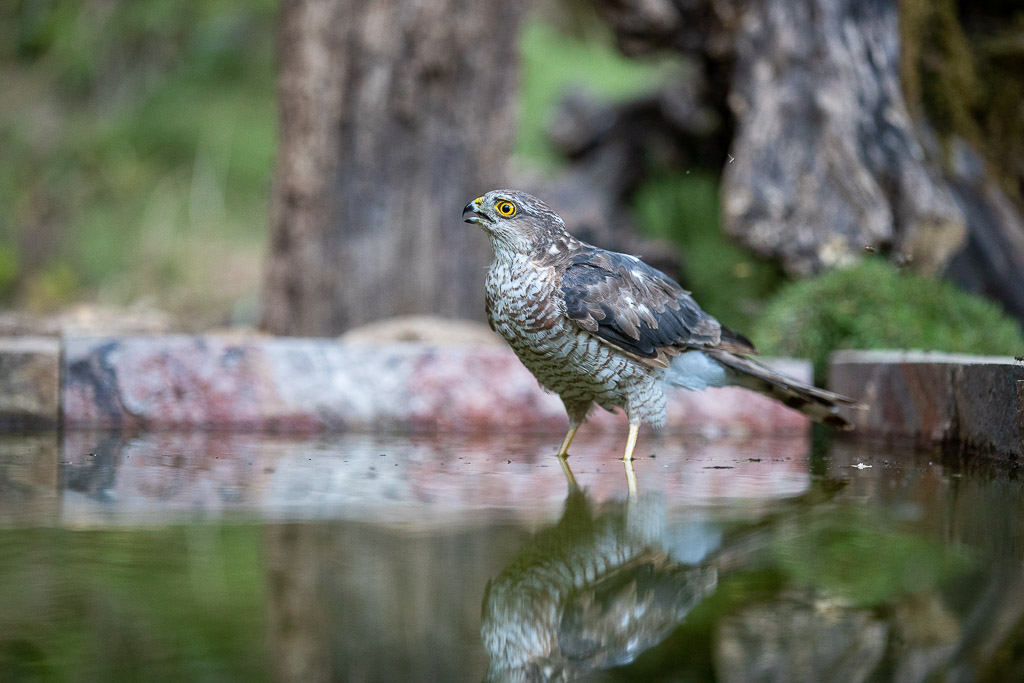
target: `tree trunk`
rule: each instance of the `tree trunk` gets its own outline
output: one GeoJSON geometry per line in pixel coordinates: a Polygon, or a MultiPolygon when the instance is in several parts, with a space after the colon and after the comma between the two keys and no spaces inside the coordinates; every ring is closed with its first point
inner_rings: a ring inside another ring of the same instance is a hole
{"type": "Polygon", "coordinates": [[[734,80],[729,100],[737,119],[737,131],[722,188],[725,230],[761,255],[778,259],[789,272],[808,274],[858,257],[867,246],[894,251],[914,260],[916,268],[936,275],[966,240],[966,221],[939,169],[926,152],[905,104],[899,81],[899,22],[895,0],[767,0],[747,3],[736,39],[734,80]]]}
{"type": "Polygon", "coordinates": [[[272,200],[272,233],[264,296],[263,328],[276,334],[329,335],[370,320],[398,314],[429,313],[482,319],[482,271],[490,256],[484,237],[460,223],[460,210],[467,201],[500,184],[514,129],[514,100],[517,82],[517,39],[522,4],[490,0],[432,0],[428,3],[384,0],[284,0],[279,27],[280,144],[272,200]]]}

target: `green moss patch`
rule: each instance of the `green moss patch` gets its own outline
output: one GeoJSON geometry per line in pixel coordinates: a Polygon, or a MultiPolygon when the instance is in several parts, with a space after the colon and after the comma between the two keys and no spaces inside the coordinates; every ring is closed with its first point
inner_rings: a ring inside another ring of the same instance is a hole
{"type": "Polygon", "coordinates": [[[784,286],[771,301],[754,329],[754,342],[763,353],[807,357],[813,359],[816,378],[824,379],[828,354],[835,349],[866,349],[901,348],[992,355],[1015,355],[1024,353],[1024,334],[1018,324],[993,303],[962,291],[953,285],[899,269],[878,258],[864,258],[854,266],[784,286]]]}

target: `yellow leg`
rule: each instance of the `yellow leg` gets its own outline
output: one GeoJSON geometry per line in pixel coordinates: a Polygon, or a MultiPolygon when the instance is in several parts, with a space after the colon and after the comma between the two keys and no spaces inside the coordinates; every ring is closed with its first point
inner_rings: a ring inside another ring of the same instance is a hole
{"type": "Polygon", "coordinates": [[[568,457],[568,449],[579,427],[579,424],[571,424],[569,429],[561,445],[557,454],[559,457],[563,459],[568,457]]]}
{"type": "Polygon", "coordinates": [[[577,489],[578,485],[567,461],[569,447],[578,429],[579,424],[571,424],[569,429],[558,451],[557,456],[564,475],[566,477],[567,483],[570,489],[577,489]]]}
{"type": "Polygon", "coordinates": [[[631,423],[629,427],[629,432],[623,459],[627,481],[629,496],[634,498],[637,493],[637,488],[636,479],[632,464],[633,457],[632,456],[636,443],[639,427],[639,423],[631,423]]]}

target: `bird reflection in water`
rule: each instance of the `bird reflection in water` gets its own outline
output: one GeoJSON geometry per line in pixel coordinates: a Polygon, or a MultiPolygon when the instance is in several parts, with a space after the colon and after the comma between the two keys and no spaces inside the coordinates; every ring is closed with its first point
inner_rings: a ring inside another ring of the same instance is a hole
{"type": "Polygon", "coordinates": [[[595,670],[628,664],[647,649],[663,641],[695,606],[717,588],[716,568],[679,562],[664,545],[665,504],[663,495],[646,493],[597,506],[566,471],[570,489],[560,522],[535,534],[499,576],[488,583],[483,599],[481,635],[489,658],[487,681],[568,681],[595,670]]]}

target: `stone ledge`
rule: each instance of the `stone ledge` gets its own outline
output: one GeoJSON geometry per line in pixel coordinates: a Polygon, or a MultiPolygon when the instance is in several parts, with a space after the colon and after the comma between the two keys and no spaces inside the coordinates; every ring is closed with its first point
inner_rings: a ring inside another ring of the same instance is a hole
{"type": "Polygon", "coordinates": [[[1006,459],[1020,459],[1024,454],[1024,363],[1009,357],[993,357],[911,351],[840,351],[830,358],[829,387],[869,405],[866,410],[850,411],[858,435],[906,439],[921,445],[949,444],[1006,459]]]}
{"type": "MultiPolygon", "coordinates": [[[[507,347],[385,344],[374,347],[322,339],[166,335],[110,338],[69,338],[65,340],[64,424],[73,428],[151,429],[204,428],[282,432],[306,432],[353,429],[371,431],[562,431],[568,424],[559,398],[541,391],[534,379],[507,347]]],[[[670,396],[667,429],[716,437],[725,434],[781,435],[805,432],[809,423],[804,416],[764,397],[739,389],[728,388],[696,393],[678,390],[670,396]]],[[[624,417],[596,410],[586,429],[625,431],[624,417]]],[[[806,361],[780,360],[774,364],[782,371],[805,380],[811,373],[806,361]]]]}
{"type": "Polygon", "coordinates": [[[6,338],[0,337],[0,430],[52,429],[58,424],[60,391],[60,342],[55,337],[26,337],[6,338]]]}

